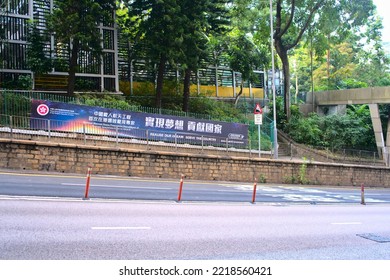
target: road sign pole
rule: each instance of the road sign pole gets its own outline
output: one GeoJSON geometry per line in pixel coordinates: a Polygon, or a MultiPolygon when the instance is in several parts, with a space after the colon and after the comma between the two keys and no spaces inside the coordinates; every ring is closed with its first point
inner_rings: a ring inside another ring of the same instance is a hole
{"type": "Polygon", "coordinates": [[[259,157],[261,157],[261,130],[260,126],[261,126],[259,123],[258,128],[258,139],[259,139],[258,143],[259,157]]]}
{"type": "Polygon", "coordinates": [[[257,103],[254,112],[254,117],[255,125],[258,125],[258,149],[259,157],[261,157],[261,133],[262,115],[262,111],[261,107],[259,103],[257,103]]]}

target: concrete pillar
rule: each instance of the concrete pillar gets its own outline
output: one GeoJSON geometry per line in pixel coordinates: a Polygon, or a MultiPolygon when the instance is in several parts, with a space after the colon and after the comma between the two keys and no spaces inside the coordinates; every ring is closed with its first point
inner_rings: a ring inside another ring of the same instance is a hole
{"type": "Polygon", "coordinates": [[[390,148],[390,113],[389,116],[387,127],[386,144],[386,150],[388,154],[387,161],[388,164],[390,164],[390,158],[389,154],[390,148]]]}
{"type": "Polygon", "coordinates": [[[374,133],[375,135],[375,139],[379,155],[382,155],[384,161],[385,161],[386,165],[388,165],[388,155],[384,140],[381,122],[379,113],[379,109],[378,104],[369,104],[370,113],[373,126],[374,133]]]}

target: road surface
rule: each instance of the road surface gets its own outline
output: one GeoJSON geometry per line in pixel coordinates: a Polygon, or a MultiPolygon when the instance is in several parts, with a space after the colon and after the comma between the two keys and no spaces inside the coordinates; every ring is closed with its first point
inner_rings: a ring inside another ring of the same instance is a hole
{"type": "MultiPolygon", "coordinates": [[[[85,196],[86,177],[78,175],[40,173],[36,174],[22,174],[3,170],[0,174],[0,196],[37,196],[81,198],[85,196]]],[[[143,200],[163,200],[173,201],[178,200],[180,177],[176,180],[150,179],[109,176],[98,176],[92,175],[88,194],[88,198],[143,200]]],[[[337,188],[331,187],[269,184],[258,184],[256,190],[256,202],[263,203],[299,203],[310,204],[333,203],[346,203],[359,204],[361,200],[361,187],[341,187],[337,188]]],[[[227,182],[212,182],[192,181],[184,179],[181,201],[240,202],[252,202],[254,184],[227,182]]],[[[381,189],[365,188],[365,204],[383,204],[390,203],[390,189],[381,189]]]]}
{"type": "Polygon", "coordinates": [[[227,259],[310,260],[390,260],[390,207],[386,205],[295,205],[277,206],[245,203],[155,202],[91,200],[51,198],[4,198],[0,198],[0,259],[12,260],[17,259],[73,260],[92,259],[106,260],[111,259],[151,260],[178,259],[188,260],[197,259],[227,259]]]}
{"type": "Polygon", "coordinates": [[[164,180],[103,176],[92,176],[88,201],[84,200],[86,176],[41,173],[33,174],[24,174],[2,170],[0,176],[0,260],[27,259],[52,259],[56,260],[71,259],[81,260],[86,259],[132,259],[136,260],[169,259],[188,260],[199,259],[242,259],[299,260],[303,259],[356,260],[390,260],[390,192],[386,189],[366,189],[365,205],[361,205],[360,187],[341,188],[266,184],[258,184],[256,202],[252,205],[253,184],[226,182],[205,182],[184,180],[182,201],[177,203],[179,180],[164,180]]]}

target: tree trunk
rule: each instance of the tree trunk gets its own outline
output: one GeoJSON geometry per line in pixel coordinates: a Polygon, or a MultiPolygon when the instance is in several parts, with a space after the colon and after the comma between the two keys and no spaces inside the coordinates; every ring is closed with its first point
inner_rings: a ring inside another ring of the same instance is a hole
{"type": "Polygon", "coordinates": [[[131,51],[131,45],[130,41],[128,41],[127,48],[128,48],[127,57],[128,70],[127,72],[128,76],[128,80],[130,84],[130,95],[133,95],[133,67],[131,51]]]}
{"type": "Polygon", "coordinates": [[[283,89],[284,93],[284,110],[287,120],[288,121],[289,121],[291,116],[290,103],[290,70],[288,57],[287,53],[287,49],[282,45],[281,39],[279,40],[275,40],[275,47],[278,54],[282,62],[283,73],[284,83],[283,89]]]}
{"type": "Polygon", "coordinates": [[[291,116],[291,111],[290,104],[291,106],[290,89],[290,72],[289,61],[287,57],[287,53],[286,51],[285,58],[282,58],[283,68],[283,72],[284,84],[283,88],[284,92],[285,103],[284,105],[287,121],[289,121],[291,116]]]}
{"type": "Polygon", "coordinates": [[[189,107],[190,89],[190,85],[191,71],[192,73],[191,69],[187,68],[185,71],[184,82],[183,103],[182,111],[187,112],[189,111],[189,107]]]}
{"type": "Polygon", "coordinates": [[[234,103],[235,108],[237,108],[237,106],[239,99],[243,92],[243,82],[241,82],[240,89],[239,93],[236,95],[234,103]]]}
{"type": "Polygon", "coordinates": [[[327,55],[327,90],[329,90],[330,74],[330,48],[329,43],[330,39],[330,35],[328,34],[327,38],[328,42],[327,55]]]}
{"type": "Polygon", "coordinates": [[[162,97],[163,85],[164,73],[166,61],[166,59],[164,55],[161,55],[159,64],[158,69],[157,77],[156,94],[156,100],[155,104],[157,108],[161,108],[162,106],[162,97]]]}
{"type": "Polygon", "coordinates": [[[77,64],[79,49],[80,45],[78,40],[73,40],[69,67],[68,78],[68,95],[73,96],[74,94],[75,89],[76,75],[78,63],[77,64]]]}

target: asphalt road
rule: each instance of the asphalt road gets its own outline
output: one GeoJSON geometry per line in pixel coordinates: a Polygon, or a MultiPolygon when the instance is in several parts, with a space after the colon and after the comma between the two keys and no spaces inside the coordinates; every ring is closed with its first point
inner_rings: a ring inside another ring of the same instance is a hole
{"type": "MultiPolygon", "coordinates": [[[[81,198],[85,196],[86,177],[78,175],[40,173],[36,174],[22,174],[15,172],[1,171],[0,176],[0,196],[23,196],[66,197],[81,198]]],[[[178,197],[180,177],[176,180],[148,179],[108,176],[96,176],[92,175],[89,190],[88,197],[92,199],[110,199],[176,201],[178,197]]],[[[346,203],[359,204],[361,200],[361,191],[360,186],[354,187],[326,187],[291,185],[257,184],[256,203],[302,203],[307,204],[338,203],[346,203]]],[[[181,201],[237,202],[251,202],[253,195],[253,184],[228,182],[209,182],[184,180],[181,201]]],[[[365,203],[370,204],[383,204],[390,203],[390,189],[365,188],[365,203]]]]}
{"type": "Polygon", "coordinates": [[[184,180],[182,202],[177,203],[179,180],[163,180],[102,176],[92,176],[90,185],[89,200],[84,200],[86,177],[77,175],[40,173],[36,174],[23,174],[2,170],[0,176],[0,259],[56,259],[99,259],[133,259],[137,260],[168,259],[243,259],[297,260],[306,259],[347,259],[351,260],[370,259],[390,260],[390,192],[386,189],[366,189],[365,205],[360,204],[360,187],[338,188],[289,185],[259,184],[257,189],[256,204],[252,204],[253,184],[225,182],[205,182],[184,180]]]}
{"type": "Polygon", "coordinates": [[[325,260],[390,260],[390,205],[289,205],[279,206],[243,203],[216,203],[153,201],[84,200],[76,199],[27,197],[23,198],[4,197],[0,197],[0,259],[12,260],[17,259],[74,260],[91,259],[107,260],[136,259],[185,259],[230,259],[325,260]]]}

